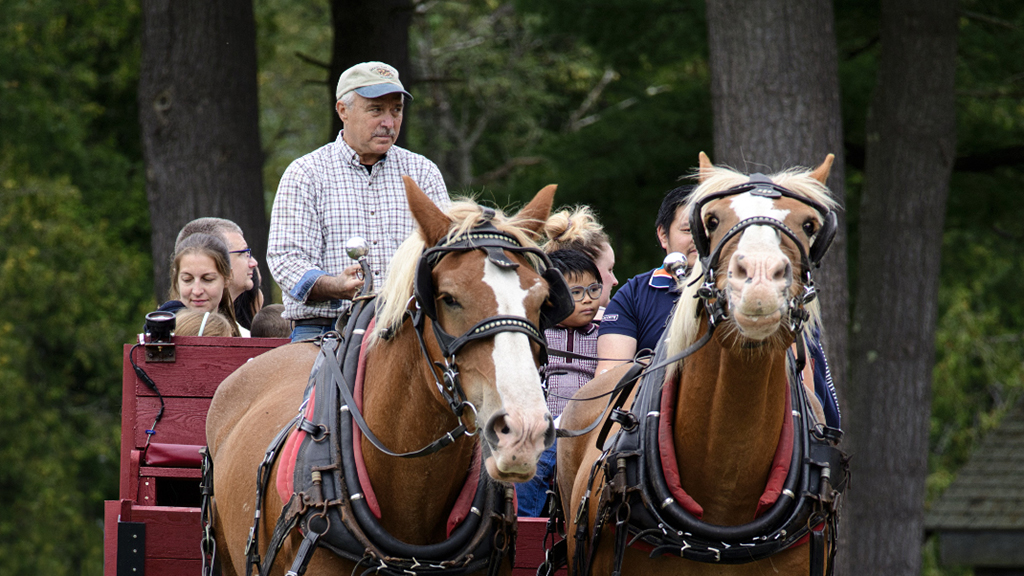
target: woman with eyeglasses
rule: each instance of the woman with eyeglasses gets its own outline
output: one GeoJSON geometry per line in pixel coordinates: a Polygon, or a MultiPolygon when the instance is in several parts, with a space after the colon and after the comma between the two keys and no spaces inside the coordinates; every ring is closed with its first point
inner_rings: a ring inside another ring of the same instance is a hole
{"type": "Polygon", "coordinates": [[[213,236],[222,241],[227,248],[231,272],[227,282],[227,289],[234,303],[235,321],[244,329],[250,329],[252,319],[263,305],[264,298],[260,288],[260,279],[257,266],[258,262],[244,237],[241,227],[231,220],[215,217],[201,217],[188,222],[178,234],[175,245],[176,252],[184,240],[195,234],[205,234],[213,236]]]}

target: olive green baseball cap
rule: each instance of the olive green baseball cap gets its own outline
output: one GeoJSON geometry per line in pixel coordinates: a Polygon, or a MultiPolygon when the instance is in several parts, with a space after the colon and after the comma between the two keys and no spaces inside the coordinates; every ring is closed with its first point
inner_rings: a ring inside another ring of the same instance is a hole
{"type": "Polygon", "coordinates": [[[366,98],[376,98],[396,92],[404,94],[407,99],[412,100],[412,95],[407,92],[400,81],[398,72],[394,67],[382,62],[371,61],[354,65],[341,74],[336,91],[336,97],[340,100],[343,95],[354,90],[358,94],[366,98]]]}

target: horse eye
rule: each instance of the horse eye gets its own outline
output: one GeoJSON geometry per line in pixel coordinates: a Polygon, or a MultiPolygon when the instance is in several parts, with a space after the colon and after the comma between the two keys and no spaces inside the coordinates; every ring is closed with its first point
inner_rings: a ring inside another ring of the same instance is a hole
{"type": "Polygon", "coordinates": [[[806,235],[809,237],[814,235],[817,227],[815,222],[812,220],[808,220],[803,224],[802,228],[806,235]]]}
{"type": "Polygon", "coordinates": [[[719,224],[719,220],[715,215],[710,215],[707,219],[705,223],[705,228],[708,233],[714,232],[717,228],[719,224]]]}
{"type": "Polygon", "coordinates": [[[440,297],[441,300],[446,306],[454,308],[461,308],[461,306],[455,298],[449,294],[442,294],[440,297]]]}

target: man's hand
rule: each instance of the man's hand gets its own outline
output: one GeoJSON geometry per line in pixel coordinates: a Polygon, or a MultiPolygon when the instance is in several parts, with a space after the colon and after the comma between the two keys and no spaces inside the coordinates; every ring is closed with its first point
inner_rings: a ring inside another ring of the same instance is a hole
{"type": "Polygon", "coordinates": [[[308,301],[324,301],[334,299],[353,299],[358,293],[364,283],[360,266],[356,264],[345,269],[341,274],[336,276],[324,275],[319,277],[314,284],[307,298],[308,301]]]}

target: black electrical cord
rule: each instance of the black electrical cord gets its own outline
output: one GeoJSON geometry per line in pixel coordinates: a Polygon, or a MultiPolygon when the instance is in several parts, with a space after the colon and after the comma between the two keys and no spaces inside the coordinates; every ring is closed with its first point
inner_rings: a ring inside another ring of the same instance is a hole
{"type": "Polygon", "coordinates": [[[165,402],[163,397],[155,383],[141,367],[137,365],[134,359],[134,351],[142,344],[134,344],[129,352],[129,359],[138,378],[148,387],[155,392],[160,402],[160,408],[150,429],[146,430],[147,437],[146,446],[148,446],[152,437],[155,433],[155,428],[157,424],[161,419],[164,413],[165,407],[165,402]]]}

